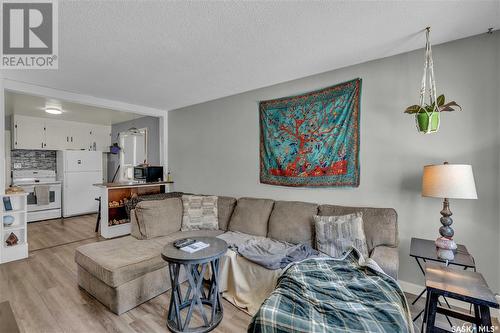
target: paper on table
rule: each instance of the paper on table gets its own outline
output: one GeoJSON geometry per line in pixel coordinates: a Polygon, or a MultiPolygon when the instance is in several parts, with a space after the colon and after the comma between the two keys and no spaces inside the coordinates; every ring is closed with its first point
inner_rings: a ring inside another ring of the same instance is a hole
{"type": "Polygon", "coordinates": [[[196,242],[190,245],[181,248],[179,249],[189,253],[193,253],[208,247],[211,245],[206,243],[199,241],[196,242]]]}

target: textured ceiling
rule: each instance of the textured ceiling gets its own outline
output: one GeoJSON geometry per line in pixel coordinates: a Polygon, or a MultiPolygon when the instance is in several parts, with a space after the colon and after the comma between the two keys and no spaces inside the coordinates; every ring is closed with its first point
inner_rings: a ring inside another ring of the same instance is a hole
{"type": "Polygon", "coordinates": [[[4,77],[59,89],[168,110],[254,89],[346,66],[421,48],[424,44],[423,28],[432,25],[432,39],[435,44],[486,32],[489,27],[500,28],[500,1],[296,1],[67,1],[59,0],[59,70],[3,70],[4,77]]]}
{"type": "Polygon", "coordinates": [[[5,111],[6,115],[17,114],[21,115],[45,118],[56,119],[104,125],[110,125],[136,119],[144,116],[136,114],[95,107],[48,98],[10,92],[7,92],[5,96],[5,111]],[[52,115],[45,112],[45,107],[56,107],[64,112],[59,115],[52,115]]]}

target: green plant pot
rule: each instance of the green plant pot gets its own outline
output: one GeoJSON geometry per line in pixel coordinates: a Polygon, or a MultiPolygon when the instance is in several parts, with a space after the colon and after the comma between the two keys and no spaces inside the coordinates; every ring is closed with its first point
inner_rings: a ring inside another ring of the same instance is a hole
{"type": "Polygon", "coordinates": [[[440,113],[438,112],[428,113],[418,113],[417,116],[417,122],[418,128],[420,132],[429,133],[435,132],[439,129],[440,119],[440,113]],[[429,127],[430,124],[430,129],[429,127]]]}

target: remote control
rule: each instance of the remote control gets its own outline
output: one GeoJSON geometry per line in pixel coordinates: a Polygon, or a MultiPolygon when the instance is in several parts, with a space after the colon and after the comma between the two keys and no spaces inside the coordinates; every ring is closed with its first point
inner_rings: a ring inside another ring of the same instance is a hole
{"type": "Polygon", "coordinates": [[[184,239],[178,240],[174,242],[174,246],[177,248],[181,248],[187,246],[188,246],[196,242],[196,240],[187,238],[188,239],[184,239]]]}

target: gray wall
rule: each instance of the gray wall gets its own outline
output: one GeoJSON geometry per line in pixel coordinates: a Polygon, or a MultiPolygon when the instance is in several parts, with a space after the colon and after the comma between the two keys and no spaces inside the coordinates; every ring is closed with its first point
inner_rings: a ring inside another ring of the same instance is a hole
{"type": "MultiPolygon", "coordinates": [[[[159,131],[159,118],[147,116],[133,120],[112,125],[112,143],[119,142],[117,137],[118,133],[126,131],[131,127],[135,127],[139,129],[144,128],[148,128],[148,134],[147,138],[148,144],[148,162],[153,165],[161,165],[160,160],[159,131]]],[[[112,181],[111,180],[119,163],[119,155],[108,154],[108,181],[112,181]]]]}
{"type": "Polygon", "coordinates": [[[400,240],[400,279],[409,282],[424,284],[415,262],[408,256],[411,237],[435,239],[438,233],[441,199],[422,198],[420,194],[423,165],[443,162],[473,164],[479,200],[451,200],[457,242],[465,244],[475,257],[479,269],[486,277],[492,289],[499,291],[499,159],[499,55],[500,33],[491,35],[482,35],[433,47],[438,91],[462,104],[463,112],[443,113],[440,132],[430,135],[417,134],[413,117],[402,113],[406,106],[417,102],[424,58],[423,50],[382,59],[232,96],[169,112],[169,162],[176,190],[198,193],[211,193],[219,195],[247,196],[360,206],[395,207],[399,216],[400,240]],[[288,188],[259,184],[259,142],[258,101],[293,95],[332,85],[358,77],[363,79],[361,110],[361,183],[359,188],[288,188]]]}

